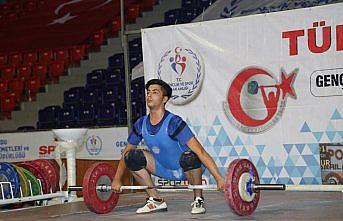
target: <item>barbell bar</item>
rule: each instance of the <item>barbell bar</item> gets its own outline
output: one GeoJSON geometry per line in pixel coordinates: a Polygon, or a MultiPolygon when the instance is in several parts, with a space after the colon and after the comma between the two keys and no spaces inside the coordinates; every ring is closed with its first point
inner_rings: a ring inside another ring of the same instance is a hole
{"type": "MultiPolygon", "coordinates": [[[[343,192],[343,185],[298,185],[276,184],[252,184],[250,188],[251,188],[250,192],[255,192],[263,190],[266,191],[270,190],[277,191],[285,191],[318,192],[343,192]]],[[[212,186],[206,185],[180,185],[176,186],[121,186],[120,191],[127,190],[145,190],[149,189],[180,190],[187,190],[200,189],[214,191],[218,190],[218,188],[212,186]]],[[[95,187],[96,190],[105,192],[109,191],[113,191],[112,186],[104,185],[99,185],[95,187]]],[[[67,191],[82,191],[83,187],[81,186],[69,186],[67,191]]]]}
{"type": "MultiPolygon", "coordinates": [[[[217,188],[207,185],[180,185],[176,186],[121,186],[119,193],[120,192],[124,190],[138,190],[157,189],[176,190],[191,190],[195,189],[214,190],[212,191],[218,190],[217,188]]],[[[112,186],[104,185],[99,185],[95,187],[96,190],[105,192],[109,191],[113,191],[112,186]]],[[[80,186],[69,186],[68,189],[69,193],[71,191],[82,191],[84,187],[80,186]]]]}
{"type": "MultiPolygon", "coordinates": [[[[258,174],[256,169],[252,162],[246,159],[237,159],[231,162],[227,170],[225,178],[224,195],[228,205],[233,212],[241,216],[247,216],[252,214],[257,207],[260,197],[260,192],[268,190],[285,191],[297,191],[320,192],[343,192],[343,185],[299,185],[277,184],[260,184],[258,174]]],[[[107,213],[113,210],[117,203],[119,198],[119,193],[116,191],[112,191],[111,183],[114,176],[115,176],[116,170],[106,163],[95,163],[87,170],[84,177],[82,186],[69,186],[68,191],[83,191],[84,202],[91,211],[102,214],[107,213]]],[[[122,186],[120,190],[135,190],[158,189],[189,190],[195,189],[216,190],[218,189],[213,186],[205,185],[184,185],[180,186],[122,186]]]]}

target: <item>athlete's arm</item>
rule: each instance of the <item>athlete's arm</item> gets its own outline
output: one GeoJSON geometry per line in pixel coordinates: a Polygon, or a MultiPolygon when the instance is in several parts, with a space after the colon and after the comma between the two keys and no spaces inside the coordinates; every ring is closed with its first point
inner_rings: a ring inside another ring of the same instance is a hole
{"type": "Polygon", "coordinates": [[[141,118],[136,121],[128,138],[128,140],[127,144],[122,153],[122,156],[118,165],[117,170],[112,182],[112,189],[116,191],[120,191],[120,187],[122,186],[122,181],[121,181],[124,174],[126,168],[125,159],[124,159],[127,152],[132,149],[136,147],[142,139],[141,130],[143,119],[144,118],[141,118]]]}
{"type": "Polygon", "coordinates": [[[132,149],[135,148],[136,148],[136,146],[129,143],[128,142],[124,150],[123,151],[122,156],[118,165],[116,173],[114,178],[112,182],[112,189],[116,191],[120,191],[120,187],[122,186],[122,181],[121,181],[125,170],[126,168],[126,166],[124,158],[127,152],[132,149]]]}
{"type": "Polygon", "coordinates": [[[188,139],[187,145],[199,158],[201,161],[213,176],[216,180],[218,189],[224,191],[224,186],[225,182],[219,171],[217,166],[212,158],[203,147],[198,140],[194,137],[192,137],[189,141],[188,139]]]}

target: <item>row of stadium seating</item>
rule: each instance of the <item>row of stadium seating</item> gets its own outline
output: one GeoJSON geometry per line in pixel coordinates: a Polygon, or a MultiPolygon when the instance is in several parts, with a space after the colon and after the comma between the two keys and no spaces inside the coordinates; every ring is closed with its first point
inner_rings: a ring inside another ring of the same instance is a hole
{"type": "MultiPolygon", "coordinates": [[[[30,101],[35,100],[37,92],[42,91],[47,83],[58,83],[61,75],[66,74],[67,68],[79,65],[81,60],[87,57],[89,52],[99,50],[101,45],[105,42],[106,38],[118,35],[120,28],[120,18],[117,14],[101,28],[93,33],[82,45],[73,45],[66,47],[36,49],[32,50],[18,50],[6,52],[0,52],[0,120],[6,118],[10,119],[12,110],[19,109],[21,101],[30,101]]],[[[12,20],[6,19],[7,14],[22,13],[21,15],[25,17],[24,11],[29,10],[25,5],[34,3],[35,7],[31,6],[30,10],[44,10],[45,5],[47,8],[51,2],[39,1],[12,1],[0,6],[0,26],[3,27],[10,24],[12,20]]],[[[137,17],[141,14],[143,10],[151,10],[157,0],[128,0],[129,3],[126,9],[126,23],[134,22],[137,17]]]]}
{"type": "MultiPolygon", "coordinates": [[[[67,67],[79,65],[81,60],[87,57],[89,51],[99,50],[108,37],[117,36],[120,29],[120,17],[114,16],[110,21],[103,25],[101,29],[90,36],[90,40],[81,45],[48,49],[38,49],[34,51],[13,52],[0,54],[0,67],[5,67],[1,69],[0,88],[3,84],[3,93],[9,95],[0,101],[0,116],[10,118],[12,111],[17,108],[22,100],[35,100],[36,92],[43,91],[46,83],[58,83],[59,76],[66,73],[67,67]],[[29,82],[32,78],[36,83],[33,89],[29,89],[29,82]],[[60,70],[55,72],[53,66],[60,61],[60,70]],[[20,87],[12,86],[16,84],[20,87]]],[[[87,74],[87,82],[84,88],[71,88],[65,91],[63,104],[45,107],[39,110],[37,128],[41,129],[89,126],[119,125],[126,124],[126,113],[124,65],[124,55],[120,53],[109,56],[107,69],[96,69],[87,74]]],[[[148,26],[153,27],[190,22],[212,4],[216,0],[182,0],[182,8],[170,10],[164,13],[164,21],[148,26]]],[[[145,113],[144,80],[139,79],[132,82],[132,108],[134,120],[145,113]]],[[[142,61],[142,47],[141,38],[136,38],[129,42],[129,62],[130,70],[142,61]]],[[[143,1],[143,3],[132,4],[127,10],[126,22],[134,22],[143,10],[150,10],[157,1],[143,1]]]]}
{"type": "MultiPolygon", "coordinates": [[[[37,125],[37,129],[65,128],[103,126],[120,125],[125,125],[127,117],[126,112],[125,86],[124,82],[117,82],[117,84],[107,86],[103,83],[95,88],[87,87],[74,87],[64,92],[64,101],[62,106],[56,105],[46,107],[40,110],[37,125]]],[[[146,110],[144,98],[144,78],[139,78],[131,82],[132,108],[133,121],[146,113],[146,110]]]]}

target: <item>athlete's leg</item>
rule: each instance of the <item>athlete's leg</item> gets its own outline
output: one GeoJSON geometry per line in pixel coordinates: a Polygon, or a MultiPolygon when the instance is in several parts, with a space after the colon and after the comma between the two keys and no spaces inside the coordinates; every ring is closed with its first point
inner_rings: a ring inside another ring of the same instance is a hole
{"type": "MultiPolygon", "coordinates": [[[[190,151],[185,151],[180,158],[180,164],[188,180],[191,185],[201,185],[202,183],[202,165],[200,160],[194,152],[190,151]]],[[[193,190],[194,194],[194,202],[190,205],[192,205],[191,213],[194,214],[201,214],[206,212],[206,209],[204,203],[203,193],[202,189],[195,189],[193,190]]]]}
{"type": "MultiPolygon", "coordinates": [[[[201,185],[202,183],[202,173],[201,162],[194,152],[190,151],[185,151],[182,155],[180,159],[180,164],[187,178],[187,179],[191,185],[201,185]]],[[[193,190],[194,194],[194,198],[203,196],[202,191],[202,189],[195,189],[193,190]]]]}
{"type": "MultiPolygon", "coordinates": [[[[156,168],[155,164],[155,160],[153,156],[150,152],[144,150],[134,149],[135,150],[130,150],[125,157],[125,160],[127,167],[131,172],[135,179],[140,185],[145,186],[154,186],[151,176],[152,173],[155,173],[156,168]]],[[[147,189],[146,191],[149,196],[157,199],[161,199],[161,197],[157,191],[156,189],[147,189]]]]}

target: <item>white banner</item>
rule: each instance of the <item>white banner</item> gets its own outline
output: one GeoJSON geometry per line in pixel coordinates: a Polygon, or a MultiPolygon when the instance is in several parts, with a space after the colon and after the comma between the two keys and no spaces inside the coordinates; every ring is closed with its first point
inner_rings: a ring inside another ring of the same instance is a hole
{"type": "MultiPolygon", "coordinates": [[[[42,158],[51,159],[55,158],[53,153],[56,146],[52,131],[46,131],[42,132],[11,133],[0,134],[0,162],[15,162],[31,160],[42,158]]],[[[124,148],[126,144],[126,140],[128,135],[128,131],[126,127],[122,127],[120,128],[111,128],[89,129],[86,137],[84,145],[76,154],[77,159],[111,160],[119,160],[121,157],[121,152],[124,148]]]]}
{"type": "MultiPolygon", "coordinates": [[[[173,87],[173,96],[166,108],[181,116],[187,121],[202,144],[214,159],[223,174],[231,161],[236,158],[249,158],[256,166],[261,177],[261,182],[270,183],[297,183],[306,184],[321,183],[319,152],[319,143],[343,143],[343,105],[342,101],[343,89],[343,3],[324,6],[258,15],[149,29],[143,29],[142,33],[145,79],[160,78],[168,82],[173,87]]],[[[214,182],[210,176],[209,183],[214,182]]]]}
{"type": "Polygon", "coordinates": [[[203,13],[191,22],[205,21],[224,18],[230,18],[240,16],[244,16],[264,13],[277,12],[286,10],[297,9],[322,5],[335,3],[342,2],[342,0],[261,0],[257,1],[245,0],[217,0],[203,13]]]}

